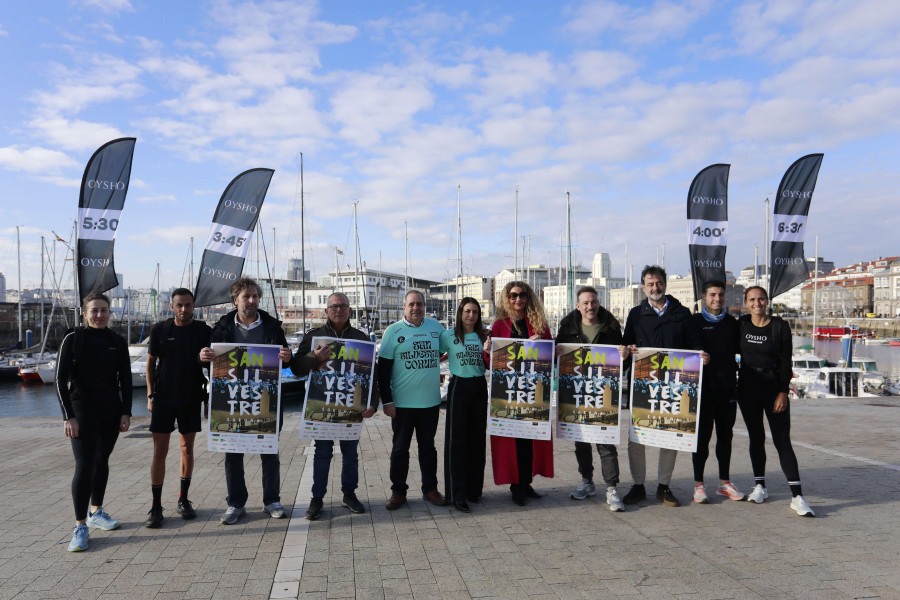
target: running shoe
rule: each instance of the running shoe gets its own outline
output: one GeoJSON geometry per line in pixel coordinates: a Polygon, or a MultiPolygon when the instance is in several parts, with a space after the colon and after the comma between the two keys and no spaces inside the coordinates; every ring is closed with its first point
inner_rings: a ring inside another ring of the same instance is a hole
{"type": "Polygon", "coordinates": [[[799,516],[806,517],[815,517],[815,514],[809,506],[802,495],[793,497],[790,506],[799,516]]]}
{"type": "Polygon", "coordinates": [[[274,502],[264,506],[264,512],[270,515],[270,517],[274,519],[278,519],[285,518],[286,514],[284,508],[279,501],[274,502]]]}
{"type": "Polygon", "coordinates": [[[144,525],[148,528],[160,528],[162,524],[163,520],[163,508],[160,506],[152,506],[148,514],[149,515],[144,525]]]}
{"type": "Polygon", "coordinates": [[[197,514],[195,510],[192,505],[191,501],[185,498],[179,499],[176,511],[181,515],[183,520],[190,520],[196,518],[197,514]]]}
{"type": "Polygon", "coordinates": [[[596,495],[596,487],[592,480],[588,479],[582,479],[581,483],[577,487],[570,495],[571,498],[575,500],[583,500],[590,496],[596,495]]]}
{"type": "Polygon", "coordinates": [[[67,548],[68,551],[73,552],[83,551],[88,549],[89,541],[89,527],[85,524],[80,524],[75,527],[71,541],[67,548]]]}
{"type": "Polygon", "coordinates": [[[727,483],[719,485],[716,492],[717,495],[724,496],[732,500],[739,501],[746,499],[746,495],[739,491],[733,483],[727,481],[727,483]]]}
{"type": "Polygon", "coordinates": [[[710,502],[705,489],[705,485],[701,484],[695,484],[693,496],[693,502],[699,504],[709,504],[710,502]]]}
{"type": "Polygon", "coordinates": [[[609,507],[612,512],[621,512],[625,511],[623,500],[620,499],[614,486],[609,486],[606,491],[606,500],[609,507]]]}
{"type": "Polygon", "coordinates": [[[321,515],[323,508],[323,499],[321,498],[312,497],[310,501],[309,507],[305,513],[305,518],[310,521],[318,520],[321,515]]]}
{"type": "Polygon", "coordinates": [[[112,530],[116,529],[120,526],[119,522],[111,517],[100,507],[95,513],[89,515],[87,522],[88,526],[105,530],[112,530]]]}
{"type": "Polygon", "coordinates": [[[365,513],[365,508],[353,492],[343,494],[342,506],[348,509],[355,514],[360,514],[365,513]]]}
{"type": "Polygon", "coordinates": [[[757,484],[748,496],[746,501],[753,502],[759,504],[763,503],[768,496],[767,489],[761,484],[757,484]]]}
{"type": "Polygon", "coordinates": [[[240,518],[246,515],[246,510],[242,507],[235,507],[229,506],[220,519],[221,524],[232,525],[237,523],[240,518]]]}

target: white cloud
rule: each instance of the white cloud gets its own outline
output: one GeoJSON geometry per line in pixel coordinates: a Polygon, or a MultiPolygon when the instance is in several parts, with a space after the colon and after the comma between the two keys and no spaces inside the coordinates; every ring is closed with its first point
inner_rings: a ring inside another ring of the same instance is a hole
{"type": "Polygon", "coordinates": [[[159,194],[157,195],[139,197],[134,200],[137,202],[157,205],[162,204],[176,204],[181,203],[174,194],[159,194]]]}
{"type": "Polygon", "coordinates": [[[392,133],[409,125],[415,114],[432,106],[434,101],[434,97],[423,81],[408,78],[399,74],[395,76],[362,73],[349,75],[340,88],[332,97],[332,114],[342,125],[340,135],[345,139],[360,146],[372,146],[380,141],[382,135],[392,133]]]}
{"type": "Polygon", "coordinates": [[[134,8],[129,0],[77,0],[84,8],[91,9],[97,9],[103,12],[114,13],[119,13],[125,11],[130,12],[134,12],[134,8]]]}
{"type": "Polygon", "coordinates": [[[51,144],[61,147],[67,150],[85,150],[97,148],[107,141],[125,136],[119,129],[111,125],[80,120],[70,120],[63,118],[48,118],[38,117],[29,122],[29,126],[51,144]]]}
{"type": "Polygon", "coordinates": [[[8,35],[8,33],[0,23],[0,37],[7,37],[8,35]]]}
{"type": "Polygon", "coordinates": [[[659,0],[646,7],[637,7],[605,0],[588,0],[575,9],[573,18],[564,25],[566,30],[577,35],[589,37],[610,33],[615,33],[629,43],[642,45],[682,38],[693,23],[707,12],[713,3],[707,0],[686,1],[681,3],[659,0]]]}
{"type": "Polygon", "coordinates": [[[598,51],[587,51],[574,54],[569,61],[572,71],[571,81],[572,85],[582,88],[595,89],[599,90],[619,81],[627,76],[635,74],[640,66],[638,61],[620,52],[598,51]]]}
{"type": "Polygon", "coordinates": [[[521,106],[509,106],[497,111],[495,116],[490,117],[481,123],[483,139],[487,144],[509,148],[530,148],[536,144],[544,143],[547,137],[552,133],[558,122],[550,108],[545,106],[526,111],[521,106]]]}
{"type": "Polygon", "coordinates": [[[171,226],[154,228],[145,230],[141,233],[128,235],[126,239],[136,241],[145,246],[156,246],[162,243],[187,247],[187,242],[193,236],[195,240],[195,247],[199,244],[201,248],[206,241],[209,231],[209,226],[200,226],[175,225],[171,226]]]}
{"type": "Polygon", "coordinates": [[[40,147],[23,148],[18,146],[0,147],[0,165],[7,169],[39,174],[57,171],[64,168],[75,166],[77,162],[63,152],[40,147]]]}

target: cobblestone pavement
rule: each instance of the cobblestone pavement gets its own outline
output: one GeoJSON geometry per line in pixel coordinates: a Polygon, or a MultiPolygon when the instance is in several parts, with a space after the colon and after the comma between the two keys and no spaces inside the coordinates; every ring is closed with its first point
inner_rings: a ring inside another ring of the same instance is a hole
{"type": "MultiPolygon", "coordinates": [[[[300,415],[289,415],[281,439],[282,503],[295,509],[293,519],[273,520],[262,512],[259,459],[247,455],[248,517],[231,527],[218,524],[225,502],[223,455],[208,452],[199,440],[191,494],[200,518],[183,522],[174,511],[178,490],[178,455],[172,443],[163,500],[168,518],[160,530],[142,527],[150,503],[149,464],[152,447],[147,418],[135,418],[133,430],[121,437],[112,458],[106,509],[123,524],[116,532],[93,531],[88,552],[66,553],[73,520],[69,489],[74,459],[58,418],[0,418],[0,598],[473,598],[900,598],[900,399],[865,398],[853,401],[805,400],[793,403],[793,433],[805,494],[818,519],[800,519],[789,507],[790,494],[769,442],[769,499],[763,506],[713,497],[711,505],[689,505],[693,477],[689,455],[679,454],[672,487],[685,506],[671,509],[653,499],[656,450],[648,450],[648,499],[624,513],[610,513],[602,493],[579,503],[568,496],[579,480],[571,442],[555,442],[556,477],[534,482],[542,497],[521,508],[511,504],[508,490],[490,483],[490,457],[484,498],[469,514],[427,504],[416,493],[420,482],[413,444],[410,504],[392,513],[383,508],[389,491],[390,421],[380,414],[367,422],[361,443],[360,498],[370,510],[354,516],[341,506],[340,455],[336,454],[322,520],[310,523],[302,519],[310,494],[312,462],[310,443],[296,439],[300,415]]],[[[731,479],[746,492],[752,482],[746,439],[739,421],[734,442],[731,479]]],[[[623,443],[621,495],[628,491],[631,479],[623,443]]],[[[707,463],[707,488],[715,488],[717,470],[714,456],[707,463]]],[[[437,440],[442,455],[443,424],[437,440]]]]}

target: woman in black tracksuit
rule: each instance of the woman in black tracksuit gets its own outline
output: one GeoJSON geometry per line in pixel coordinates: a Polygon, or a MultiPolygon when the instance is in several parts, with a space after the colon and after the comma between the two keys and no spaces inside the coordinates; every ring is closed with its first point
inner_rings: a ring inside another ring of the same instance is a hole
{"type": "Polygon", "coordinates": [[[110,303],[107,296],[100,294],[89,294],[84,300],[84,312],[85,326],[67,334],[62,342],[57,363],[56,388],[64,420],[65,435],[70,438],[76,465],[72,483],[72,492],[76,521],[76,526],[68,551],[80,551],[88,548],[88,526],[109,530],[117,528],[120,524],[103,510],[103,501],[109,473],[108,460],[120,433],[128,430],[130,426],[132,391],[130,362],[126,340],[107,328],[110,303]]]}
{"type": "Polygon", "coordinates": [[[460,511],[469,512],[468,502],[479,502],[483,491],[486,450],[487,400],[488,396],[484,356],[487,337],[482,323],[480,305],[474,298],[466,297],[459,304],[456,315],[455,328],[446,330],[441,334],[440,351],[448,355],[451,378],[448,388],[444,457],[445,480],[446,484],[445,497],[460,511]]]}
{"type": "Polygon", "coordinates": [[[749,435],[749,450],[756,485],[747,498],[749,502],[762,503],[768,496],[765,480],[765,433],[763,423],[763,414],[767,418],[773,442],[792,493],[791,507],[799,516],[814,517],[814,513],[802,495],[798,463],[790,439],[790,408],[788,398],[789,385],[792,374],[791,363],[792,346],[790,327],[782,319],[767,315],[768,297],[766,290],[759,286],[751,286],[744,291],[745,304],[750,314],[739,319],[738,342],[741,359],[738,388],[738,401],[749,435]]]}

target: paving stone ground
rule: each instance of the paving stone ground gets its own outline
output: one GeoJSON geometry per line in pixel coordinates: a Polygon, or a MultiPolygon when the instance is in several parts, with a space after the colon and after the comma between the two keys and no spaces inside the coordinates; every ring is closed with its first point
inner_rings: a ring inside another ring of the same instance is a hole
{"type": "MultiPolygon", "coordinates": [[[[200,518],[183,522],[174,511],[178,488],[178,457],[172,444],[163,503],[169,517],[160,530],[142,528],[150,502],[149,463],[152,447],[147,418],[135,418],[133,430],[121,437],[112,458],[106,509],[123,524],[119,531],[93,531],[88,552],[66,552],[73,524],[70,490],[73,459],[58,418],[0,418],[0,600],[39,598],[392,598],[794,598],[803,599],[900,598],[900,399],[869,398],[856,400],[803,400],[792,403],[793,433],[805,494],[818,517],[803,520],[788,508],[790,494],[769,442],[769,499],[763,506],[714,498],[711,505],[689,505],[693,479],[689,454],[679,454],[672,489],[686,505],[673,509],[654,500],[656,450],[648,450],[648,500],[621,513],[608,512],[603,493],[578,503],[568,496],[579,480],[571,442],[555,441],[556,477],[534,482],[543,497],[521,508],[511,504],[508,490],[490,483],[490,457],[484,501],[469,514],[426,504],[416,492],[420,479],[413,446],[409,505],[391,513],[383,508],[389,491],[390,420],[380,414],[367,422],[361,443],[360,499],[370,508],[364,515],[352,515],[340,505],[340,454],[336,455],[322,519],[311,524],[302,518],[310,495],[312,459],[310,442],[297,440],[299,414],[288,415],[281,439],[282,501],[296,513],[292,519],[272,520],[262,512],[259,458],[247,455],[248,517],[233,527],[218,524],[225,505],[223,455],[208,452],[199,440],[191,494],[200,518]]],[[[746,492],[752,483],[746,436],[737,423],[731,477],[746,492]]],[[[621,447],[622,496],[631,483],[624,443],[621,447]]],[[[707,487],[714,487],[717,471],[714,456],[707,465],[707,487]]],[[[437,442],[442,455],[443,416],[437,442]]]]}

